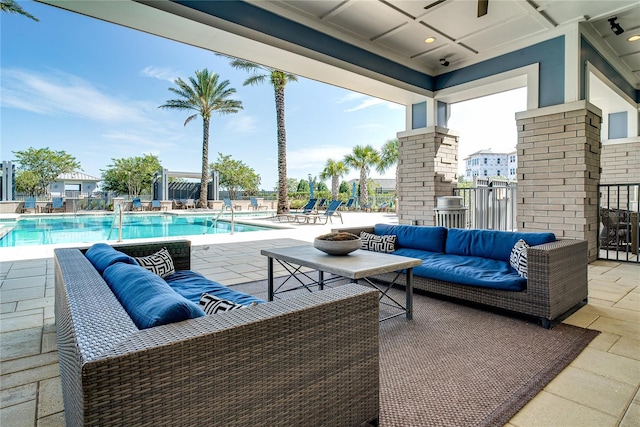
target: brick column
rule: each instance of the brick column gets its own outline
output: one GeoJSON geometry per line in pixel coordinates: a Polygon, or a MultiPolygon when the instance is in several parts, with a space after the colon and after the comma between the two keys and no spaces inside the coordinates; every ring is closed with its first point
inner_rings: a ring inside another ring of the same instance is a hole
{"type": "Polygon", "coordinates": [[[517,228],[521,231],[551,231],[559,238],[581,239],[589,241],[588,248],[589,263],[597,259],[598,213],[598,185],[600,178],[600,165],[601,143],[600,138],[601,110],[585,101],[571,103],[516,113],[518,132],[518,167],[517,228]]]}
{"type": "Polygon", "coordinates": [[[458,141],[458,134],[447,133],[447,129],[438,127],[430,127],[398,133],[399,148],[398,169],[398,220],[400,224],[435,225],[435,210],[437,196],[451,196],[457,183],[458,141]]]}

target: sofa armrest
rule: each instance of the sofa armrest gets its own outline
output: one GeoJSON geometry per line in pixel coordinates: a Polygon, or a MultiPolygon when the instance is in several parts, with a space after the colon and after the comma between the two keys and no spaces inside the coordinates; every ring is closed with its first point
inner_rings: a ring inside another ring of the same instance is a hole
{"type": "Polygon", "coordinates": [[[554,319],[576,305],[579,301],[586,300],[588,292],[587,282],[588,244],[586,240],[578,240],[562,239],[557,241],[530,247],[527,251],[528,274],[527,283],[527,292],[531,294],[548,308],[549,312],[545,317],[549,319],[554,319]]]}
{"type": "Polygon", "coordinates": [[[374,234],[374,226],[357,226],[355,227],[345,227],[335,228],[330,231],[335,232],[348,232],[359,236],[362,231],[363,231],[374,234]]]}
{"type": "MultiPolygon", "coordinates": [[[[118,243],[111,245],[116,249],[133,257],[141,257],[150,255],[165,247],[170,252],[176,270],[189,270],[191,258],[191,242],[188,240],[169,240],[164,242],[124,243],[118,243]]],[[[89,248],[80,248],[83,253],[89,248]]]]}

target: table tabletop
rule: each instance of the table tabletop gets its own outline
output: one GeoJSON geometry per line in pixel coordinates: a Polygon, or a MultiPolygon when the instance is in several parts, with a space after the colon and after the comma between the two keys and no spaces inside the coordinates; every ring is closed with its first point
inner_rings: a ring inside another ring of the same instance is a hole
{"type": "Polygon", "coordinates": [[[420,259],[370,251],[360,249],[343,256],[329,255],[310,245],[295,246],[260,250],[262,255],[291,263],[353,279],[360,279],[397,270],[416,267],[422,264],[420,259]]]}

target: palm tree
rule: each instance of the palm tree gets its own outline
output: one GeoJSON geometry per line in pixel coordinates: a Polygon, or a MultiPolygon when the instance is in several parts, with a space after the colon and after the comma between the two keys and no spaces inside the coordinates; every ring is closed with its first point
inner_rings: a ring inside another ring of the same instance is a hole
{"type": "Polygon", "coordinates": [[[197,112],[186,119],[184,126],[200,115],[203,121],[202,164],[200,197],[198,207],[207,207],[209,167],[208,163],[209,135],[210,122],[212,113],[226,114],[235,113],[242,109],[242,101],[227,99],[237,91],[233,88],[229,88],[229,80],[219,81],[219,76],[215,73],[210,73],[206,68],[202,70],[197,70],[194,77],[189,78],[189,84],[179,78],[175,80],[176,87],[169,87],[170,91],[178,95],[180,99],[169,100],[158,108],[166,108],[182,110],[192,110],[197,112]]]}
{"type": "Polygon", "coordinates": [[[277,127],[277,147],[278,169],[278,183],[277,190],[278,194],[277,209],[277,214],[289,213],[289,205],[287,189],[286,135],[285,126],[285,87],[287,83],[297,81],[297,76],[280,70],[265,66],[241,59],[233,59],[230,65],[235,68],[243,70],[253,74],[243,82],[243,86],[260,84],[268,81],[274,87],[277,127]]]}
{"type": "Polygon", "coordinates": [[[35,21],[38,22],[40,21],[35,17],[22,9],[22,7],[13,0],[0,0],[0,11],[7,13],[16,13],[22,15],[35,21]]]}
{"type": "Polygon", "coordinates": [[[331,187],[332,199],[337,201],[339,192],[339,179],[343,176],[348,172],[348,168],[346,164],[342,161],[337,161],[332,159],[328,159],[324,169],[320,174],[320,179],[325,180],[331,178],[332,182],[331,187]]]}
{"type": "Polygon", "coordinates": [[[345,164],[352,168],[360,171],[360,205],[364,206],[368,205],[368,201],[367,178],[371,167],[379,165],[381,160],[378,151],[370,145],[362,146],[357,144],[353,149],[352,153],[345,156],[344,161],[345,164]]]}
{"type": "Polygon", "coordinates": [[[398,163],[399,148],[398,147],[398,139],[391,139],[386,142],[381,148],[381,153],[380,162],[376,169],[381,175],[387,169],[393,165],[396,165],[395,174],[395,183],[396,197],[398,197],[399,180],[397,163],[398,163]]]}

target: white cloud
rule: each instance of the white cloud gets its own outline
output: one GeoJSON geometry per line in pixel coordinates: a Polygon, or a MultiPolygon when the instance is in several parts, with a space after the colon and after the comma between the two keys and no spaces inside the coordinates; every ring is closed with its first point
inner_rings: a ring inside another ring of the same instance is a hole
{"type": "Polygon", "coordinates": [[[140,71],[143,76],[155,78],[160,80],[164,80],[168,81],[172,83],[179,77],[179,73],[173,69],[149,66],[140,71]]]}
{"type": "Polygon", "coordinates": [[[224,125],[225,132],[234,133],[250,133],[254,132],[258,130],[257,121],[255,117],[248,115],[226,115],[224,119],[226,122],[225,127],[224,125]]]}
{"type": "Polygon", "coordinates": [[[363,94],[353,92],[344,96],[336,101],[337,104],[341,104],[359,102],[356,106],[346,109],[345,112],[353,112],[367,108],[374,107],[379,105],[383,105],[390,109],[403,109],[404,106],[397,104],[381,99],[368,96],[363,94]]]}
{"type": "Polygon", "coordinates": [[[131,123],[148,121],[144,114],[145,108],[142,103],[137,103],[130,100],[117,98],[102,92],[90,83],[76,76],[67,73],[55,72],[45,75],[41,75],[29,71],[14,69],[2,69],[2,103],[3,107],[20,109],[44,115],[55,116],[69,115],[100,122],[115,123],[131,123]]]}

